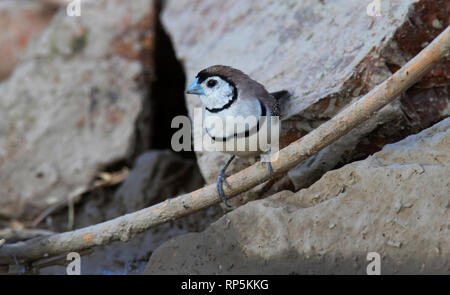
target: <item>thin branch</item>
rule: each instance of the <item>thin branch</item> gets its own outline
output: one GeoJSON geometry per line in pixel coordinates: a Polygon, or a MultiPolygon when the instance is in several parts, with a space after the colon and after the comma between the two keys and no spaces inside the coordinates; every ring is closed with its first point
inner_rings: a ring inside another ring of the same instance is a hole
{"type": "Polygon", "coordinates": [[[56,233],[51,231],[40,229],[30,229],[20,228],[16,229],[12,228],[8,228],[0,230],[0,239],[11,240],[26,240],[34,238],[41,236],[46,236],[55,234],[56,233]]]}
{"type": "MultiPolygon", "coordinates": [[[[69,207],[69,212],[71,211],[70,206],[79,201],[84,194],[103,187],[111,186],[116,185],[124,181],[128,177],[129,173],[129,168],[124,168],[117,172],[112,173],[102,172],[98,173],[99,180],[94,181],[93,185],[79,187],[69,193],[68,197],[53,205],[43,211],[31,224],[32,227],[36,227],[40,223],[46,218],[52,214],[65,207],[69,207]]],[[[73,226],[73,215],[72,218],[72,223],[69,217],[69,223],[68,227],[70,227],[71,222],[73,226]]]]}
{"type": "MultiPolygon", "coordinates": [[[[15,256],[21,262],[29,262],[39,258],[64,254],[73,251],[80,251],[94,246],[107,244],[113,241],[127,241],[135,235],[157,225],[188,215],[210,206],[220,201],[214,185],[209,185],[201,189],[177,197],[144,209],[95,225],[73,231],[30,240],[13,244],[5,244],[0,250],[0,264],[6,264],[12,262],[15,256]]],[[[444,57],[449,56],[450,46],[450,26],[415,57],[384,82],[372,90],[362,98],[349,106],[337,115],[308,134],[279,151],[278,161],[272,162],[272,167],[275,174],[285,172],[346,134],[356,126],[370,118],[373,114],[395,99],[402,92],[409,88],[416,82],[444,57]]],[[[269,176],[266,167],[259,162],[227,178],[231,188],[225,187],[226,196],[234,196],[247,190],[267,180],[269,176]]]]}

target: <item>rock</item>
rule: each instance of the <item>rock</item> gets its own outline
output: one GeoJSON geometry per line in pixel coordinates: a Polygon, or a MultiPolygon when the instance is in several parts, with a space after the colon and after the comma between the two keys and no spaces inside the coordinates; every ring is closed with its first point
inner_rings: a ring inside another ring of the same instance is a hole
{"type": "Polygon", "coordinates": [[[201,233],[191,233],[171,240],[160,247],[153,253],[144,273],[149,274],[365,274],[368,265],[367,256],[369,252],[377,252],[381,257],[381,274],[450,274],[450,224],[449,220],[450,160],[450,118],[394,144],[386,145],[381,151],[366,159],[326,173],[323,177],[309,188],[296,193],[282,192],[267,199],[251,202],[224,216],[201,233]],[[413,171],[408,177],[404,178],[405,171],[413,171]]]}
{"type": "MultiPolygon", "coordinates": [[[[114,195],[102,194],[88,196],[86,200],[76,208],[75,223],[76,228],[81,228],[117,217],[123,214],[138,210],[174,196],[197,189],[203,185],[203,180],[195,161],[190,159],[185,159],[171,152],[167,151],[148,151],[142,154],[135,162],[134,166],[125,182],[119,187],[114,195]]],[[[141,273],[144,269],[150,255],[156,248],[166,241],[179,235],[203,230],[213,221],[217,220],[222,214],[220,207],[215,206],[208,209],[177,220],[173,222],[162,224],[136,236],[126,243],[120,242],[115,242],[108,245],[94,248],[90,253],[86,253],[81,257],[82,265],[82,274],[126,274],[141,273]]],[[[39,269],[39,274],[65,274],[66,266],[52,266],[39,269]]],[[[64,213],[52,218],[55,226],[54,230],[64,230],[68,218],[64,213]]]]}
{"type": "MultiPolygon", "coordinates": [[[[193,79],[198,71],[213,64],[224,64],[239,68],[266,86],[269,91],[288,89],[293,96],[282,104],[284,121],[282,135],[292,141],[302,136],[333,116],[343,108],[383,81],[415,55],[450,23],[447,14],[448,0],[433,0],[381,1],[381,17],[367,15],[367,2],[355,0],[323,1],[310,0],[277,2],[232,0],[220,3],[210,0],[201,0],[194,3],[187,0],[172,0],[167,2],[162,19],[172,38],[179,58],[184,62],[188,82],[193,79]]],[[[385,144],[395,142],[410,134],[418,132],[450,115],[449,100],[449,77],[450,59],[438,66],[418,84],[402,95],[401,99],[380,110],[376,116],[336,143],[290,172],[289,176],[297,189],[309,186],[325,172],[355,160],[360,160],[380,150],[385,144]]],[[[221,154],[216,153],[199,153],[199,165],[206,180],[212,181],[220,168],[221,154]]],[[[191,95],[186,98],[191,116],[200,103],[196,96],[191,95]]],[[[232,165],[229,172],[241,169],[232,165]]]]}
{"type": "Polygon", "coordinates": [[[174,197],[178,195],[192,191],[201,187],[204,183],[195,161],[184,159],[170,151],[152,151],[144,153],[138,158],[130,175],[117,191],[114,197],[114,205],[108,213],[110,219],[128,213],[130,213],[165,200],[170,197],[174,197]]]}
{"type": "Polygon", "coordinates": [[[152,65],[151,56],[154,44],[154,24],[156,15],[153,0],[124,1],[110,0],[83,2],[81,17],[68,17],[63,8],[55,17],[52,22],[36,41],[31,44],[24,59],[8,80],[0,84],[0,196],[0,215],[12,218],[29,218],[64,198],[71,192],[90,183],[99,169],[124,159],[133,152],[135,141],[135,125],[142,112],[148,89],[140,81],[143,76],[151,74],[152,65]],[[146,56],[145,61],[141,60],[141,56],[146,56]]]}
{"type": "Polygon", "coordinates": [[[40,4],[34,1],[23,1],[9,0],[0,2],[0,26],[2,29],[0,33],[0,44],[2,44],[0,48],[0,81],[8,77],[15,67],[21,60],[30,41],[38,36],[46,27],[53,17],[55,10],[40,4]]]}

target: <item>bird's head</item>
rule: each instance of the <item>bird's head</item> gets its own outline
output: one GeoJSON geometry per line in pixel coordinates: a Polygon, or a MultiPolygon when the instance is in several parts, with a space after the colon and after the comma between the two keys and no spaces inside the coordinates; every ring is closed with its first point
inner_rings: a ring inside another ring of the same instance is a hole
{"type": "Polygon", "coordinates": [[[206,68],[198,73],[195,79],[188,87],[186,91],[189,94],[199,95],[202,102],[206,109],[211,110],[219,109],[237,99],[238,91],[237,86],[240,76],[244,74],[238,70],[225,66],[221,66],[219,65],[206,68]]]}

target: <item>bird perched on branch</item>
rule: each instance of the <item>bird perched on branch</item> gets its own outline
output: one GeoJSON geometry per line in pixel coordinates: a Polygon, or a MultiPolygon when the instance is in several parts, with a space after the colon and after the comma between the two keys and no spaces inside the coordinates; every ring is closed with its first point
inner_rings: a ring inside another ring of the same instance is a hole
{"type": "MultiPolygon", "coordinates": [[[[200,71],[193,82],[187,87],[187,93],[199,96],[203,106],[205,118],[203,128],[217,151],[222,151],[232,155],[218,174],[217,183],[217,192],[225,204],[229,207],[223,188],[223,184],[229,186],[226,180],[225,172],[235,156],[248,157],[271,151],[274,141],[278,144],[278,139],[274,140],[273,127],[279,121],[280,111],[279,99],[289,93],[285,90],[273,93],[269,93],[264,86],[252,79],[241,71],[228,66],[216,65],[200,71]],[[263,130],[266,137],[262,139],[263,130]]],[[[267,165],[270,175],[272,175],[272,168],[268,160],[267,165]]]]}

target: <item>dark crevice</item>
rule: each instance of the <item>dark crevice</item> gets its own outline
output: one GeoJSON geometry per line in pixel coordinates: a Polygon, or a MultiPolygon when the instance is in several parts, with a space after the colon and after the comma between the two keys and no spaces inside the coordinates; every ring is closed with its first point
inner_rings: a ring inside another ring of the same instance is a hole
{"type": "MultiPolygon", "coordinates": [[[[140,54],[139,58],[143,67],[143,71],[137,80],[139,87],[146,91],[146,96],[143,102],[142,111],[136,122],[135,130],[135,139],[132,149],[127,157],[106,165],[99,167],[99,171],[113,172],[121,170],[124,167],[132,167],[136,159],[144,152],[150,150],[172,150],[171,143],[172,136],[178,129],[171,129],[171,123],[173,118],[180,115],[188,116],[185,100],[185,85],[186,79],[183,66],[176,57],[175,51],[171,40],[161,22],[160,17],[165,1],[159,0],[155,2],[156,19],[154,27],[149,26],[147,31],[141,31],[141,39],[146,38],[150,31],[154,29],[155,34],[153,50],[143,49],[140,54]]],[[[182,151],[176,153],[184,158],[196,160],[194,151],[182,151]]]]}
{"type": "MultiPolygon", "coordinates": [[[[170,38],[164,29],[159,16],[163,6],[163,1],[157,1],[158,18],[156,25],[155,68],[155,77],[151,86],[151,90],[153,114],[151,141],[151,149],[171,149],[171,137],[177,130],[171,128],[171,122],[174,117],[181,115],[188,116],[188,113],[185,102],[185,83],[186,79],[183,67],[176,57],[175,51],[170,38]]],[[[179,153],[182,157],[195,159],[195,153],[184,151],[179,153]]]]}

